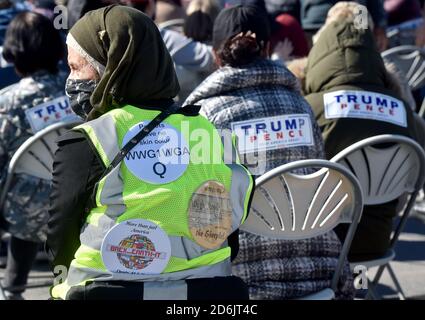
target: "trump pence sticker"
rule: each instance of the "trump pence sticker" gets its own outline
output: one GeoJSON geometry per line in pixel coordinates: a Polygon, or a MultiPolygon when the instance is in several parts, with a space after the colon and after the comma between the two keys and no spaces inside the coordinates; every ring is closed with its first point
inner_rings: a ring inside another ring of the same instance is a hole
{"type": "Polygon", "coordinates": [[[31,127],[33,134],[47,127],[48,126],[61,121],[75,121],[80,119],[72,110],[70,106],[69,100],[66,96],[62,96],[57,98],[33,107],[25,111],[26,117],[31,127]]]}
{"type": "Polygon", "coordinates": [[[120,223],[114,226],[106,235],[102,243],[101,250],[102,259],[105,266],[111,273],[148,274],[160,274],[166,267],[170,258],[171,252],[171,246],[169,238],[165,232],[155,223],[142,219],[132,219],[120,223]]]}
{"type": "MultiPolygon", "coordinates": [[[[190,158],[190,153],[188,145],[182,134],[174,127],[166,123],[161,123],[131,150],[126,156],[124,160],[125,164],[132,174],[144,181],[153,184],[163,184],[171,182],[177,179],[186,171],[190,158]]],[[[123,146],[127,143],[149,123],[149,121],[144,121],[132,127],[126,134],[123,139],[123,146]]]]}
{"type": "Polygon", "coordinates": [[[407,127],[407,117],[405,107],[403,102],[390,96],[378,93],[367,91],[345,90],[334,91],[323,95],[325,116],[326,119],[347,118],[355,118],[379,121],[391,123],[403,127],[407,127]]]}
{"type": "Polygon", "coordinates": [[[232,208],[229,194],[224,185],[217,181],[207,181],[193,194],[191,200],[189,208],[189,229],[195,241],[201,246],[208,249],[213,249],[219,247],[227,238],[231,232],[232,224],[232,208]]]}
{"type": "Polygon", "coordinates": [[[310,114],[293,114],[291,115],[285,115],[234,122],[231,124],[232,130],[238,138],[238,147],[241,154],[263,151],[269,151],[277,149],[282,149],[303,146],[310,146],[314,145],[313,131],[310,114]]]}

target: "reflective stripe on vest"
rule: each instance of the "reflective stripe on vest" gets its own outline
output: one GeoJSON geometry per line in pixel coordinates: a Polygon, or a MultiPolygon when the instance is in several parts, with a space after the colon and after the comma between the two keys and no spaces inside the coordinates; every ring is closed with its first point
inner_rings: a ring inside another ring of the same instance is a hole
{"type": "MultiPolygon", "coordinates": [[[[165,230],[168,235],[171,245],[171,257],[167,266],[161,274],[140,274],[112,273],[105,268],[100,251],[103,239],[110,229],[119,223],[126,220],[121,218],[131,207],[134,202],[127,203],[125,199],[131,196],[149,197],[135,189],[129,189],[122,177],[128,173],[122,170],[128,170],[123,162],[113,170],[97,184],[96,201],[97,207],[92,209],[86,220],[86,224],[82,229],[80,237],[81,245],[77,252],[69,270],[66,282],[55,286],[52,290],[52,296],[64,298],[69,289],[74,286],[83,285],[87,280],[100,281],[114,280],[151,281],[178,280],[189,278],[196,278],[220,276],[227,276],[231,274],[230,251],[226,240],[216,249],[206,249],[187,236],[181,235],[182,230],[187,229],[188,221],[184,221],[174,230],[166,220],[163,224],[170,230],[165,230]]],[[[121,109],[114,110],[95,120],[78,127],[86,133],[106,167],[107,167],[119,151],[124,130],[128,131],[130,127],[143,121],[151,120],[159,111],[137,109],[128,105],[121,109]]],[[[222,164],[221,170],[224,179],[225,166],[230,173],[226,178],[232,207],[232,232],[237,229],[246,217],[249,199],[253,188],[252,178],[246,168],[240,165],[235,154],[235,149],[232,142],[232,155],[226,154],[227,148],[222,149],[224,159],[231,157],[237,162],[228,161],[222,164]]],[[[211,124],[200,116],[194,117],[186,117],[182,115],[172,115],[165,122],[171,121],[171,125],[177,126],[178,121],[196,118],[197,124],[195,128],[201,124],[209,131],[215,130],[211,124]],[[173,124],[172,117],[177,118],[173,124]]],[[[168,188],[172,189],[174,182],[168,184],[168,188]]],[[[205,181],[199,180],[199,187],[205,181]]],[[[147,221],[152,218],[142,216],[147,221]]],[[[139,186],[144,183],[138,180],[139,186]]],[[[145,202],[149,205],[153,200],[145,202]]],[[[155,224],[162,221],[154,220],[155,224]]],[[[177,181],[185,176],[184,173],[177,181]]]]}

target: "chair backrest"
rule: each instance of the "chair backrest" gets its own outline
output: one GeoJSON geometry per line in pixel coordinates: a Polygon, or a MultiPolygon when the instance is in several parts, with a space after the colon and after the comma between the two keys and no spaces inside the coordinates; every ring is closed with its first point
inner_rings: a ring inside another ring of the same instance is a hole
{"type": "Polygon", "coordinates": [[[325,160],[302,160],[286,164],[272,170],[256,179],[256,188],[252,200],[250,213],[245,223],[241,226],[241,230],[267,237],[288,240],[306,239],[326,233],[340,223],[351,223],[345,238],[331,284],[331,288],[336,291],[347,254],[362,213],[363,205],[361,188],[356,178],[341,165],[325,160]],[[298,172],[314,172],[305,175],[298,172]]]}
{"type": "Polygon", "coordinates": [[[416,33],[417,29],[424,23],[424,18],[415,18],[415,19],[407,21],[397,25],[391,26],[386,29],[386,35],[388,39],[388,47],[390,48],[403,45],[415,45],[416,33]]]}
{"type": "Polygon", "coordinates": [[[423,186],[425,177],[425,154],[422,147],[410,138],[397,135],[381,135],[369,138],[358,142],[345,149],[332,158],[331,161],[342,164],[356,176],[362,187],[364,203],[366,205],[374,205],[386,203],[396,199],[406,193],[412,193],[423,186]]]}
{"type": "Polygon", "coordinates": [[[302,160],[286,164],[272,170],[256,179],[256,186],[252,201],[249,215],[245,223],[241,226],[241,230],[272,238],[291,240],[304,239],[314,237],[326,233],[340,223],[349,223],[360,219],[362,208],[362,198],[361,189],[357,180],[351,173],[342,166],[325,160],[302,160]],[[306,174],[299,174],[300,171],[314,173],[306,174]]]}
{"type": "Polygon", "coordinates": [[[161,29],[170,29],[178,31],[179,30],[183,28],[185,21],[184,19],[171,19],[158,24],[158,27],[161,29]]]}
{"type": "Polygon", "coordinates": [[[401,46],[389,49],[382,53],[382,57],[396,64],[396,65],[405,75],[408,81],[411,90],[415,90],[424,86],[425,84],[425,51],[419,47],[407,45],[405,46],[401,46]]]}
{"type": "Polygon", "coordinates": [[[69,129],[81,123],[82,122],[60,122],[47,127],[25,141],[14,154],[8,165],[7,174],[4,184],[1,186],[0,199],[0,223],[1,229],[7,230],[8,224],[4,219],[1,213],[3,209],[7,194],[13,180],[15,174],[22,173],[39,178],[47,180],[51,180],[52,176],[53,162],[54,155],[57,147],[56,142],[57,138],[69,129]]]}
{"type": "Polygon", "coordinates": [[[23,173],[39,178],[49,180],[51,179],[52,173],[53,158],[56,150],[56,141],[58,137],[71,128],[82,122],[61,122],[50,126],[38,132],[23,143],[13,156],[9,164],[8,175],[23,173]]]}

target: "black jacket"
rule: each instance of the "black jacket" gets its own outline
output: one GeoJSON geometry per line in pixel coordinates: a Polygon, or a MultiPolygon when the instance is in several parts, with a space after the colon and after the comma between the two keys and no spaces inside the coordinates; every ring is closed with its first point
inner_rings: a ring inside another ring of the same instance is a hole
{"type": "Polygon", "coordinates": [[[86,208],[89,204],[95,185],[105,169],[103,164],[83,133],[71,131],[61,137],[58,141],[58,148],[55,155],[55,160],[53,166],[52,190],[50,199],[51,205],[49,213],[47,244],[48,252],[54,266],[58,265],[69,266],[74,257],[74,254],[80,245],[79,237],[81,228],[84,224],[87,214],[86,208]]]}

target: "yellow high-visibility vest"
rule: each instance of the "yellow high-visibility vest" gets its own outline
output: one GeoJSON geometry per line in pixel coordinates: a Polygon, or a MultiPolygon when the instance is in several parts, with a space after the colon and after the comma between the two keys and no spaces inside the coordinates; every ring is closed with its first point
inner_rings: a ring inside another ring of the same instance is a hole
{"type": "MultiPolygon", "coordinates": [[[[66,280],[51,289],[51,297],[65,299],[71,288],[85,285],[87,281],[110,281],[115,280],[138,281],[163,281],[231,275],[230,250],[226,238],[241,225],[246,217],[253,188],[253,178],[247,169],[238,162],[234,141],[230,141],[231,151],[227,150],[221,136],[215,127],[201,115],[186,115],[182,113],[173,113],[128,153],[123,161],[96,184],[95,205],[88,215],[80,235],[81,245],[77,251],[68,271],[66,280]]],[[[107,168],[123,146],[159,114],[159,110],[146,110],[127,105],[122,108],[112,110],[99,118],[74,128],[85,133],[107,168]]]]}

